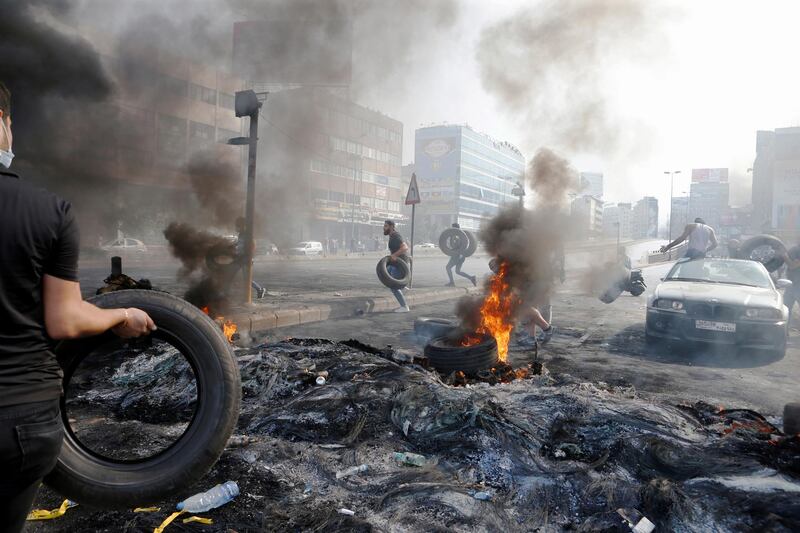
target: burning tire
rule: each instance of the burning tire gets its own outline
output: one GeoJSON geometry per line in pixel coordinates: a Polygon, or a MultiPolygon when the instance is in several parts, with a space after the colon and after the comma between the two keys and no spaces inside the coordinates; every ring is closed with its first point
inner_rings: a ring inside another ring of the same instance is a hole
{"type": "Polygon", "coordinates": [[[441,373],[448,374],[455,371],[462,371],[468,375],[474,375],[483,370],[489,369],[498,363],[497,341],[490,335],[482,335],[479,343],[471,346],[462,346],[460,337],[446,336],[433,339],[425,348],[424,353],[432,367],[441,373]]]}
{"type": "Polygon", "coordinates": [[[439,245],[442,252],[449,256],[453,256],[465,253],[469,246],[470,242],[469,238],[465,232],[458,228],[448,228],[440,234],[439,245]]]}
{"type": "Polygon", "coordinates": [[[784,262],[782,255],[786,252],[786,248],[783,242],[779,238],[766,234],[753,237],[744,242],[739,249],[737,256],[742,259],[748,259],[762,262],[769,272],[773,272],[782,266],[784,262]]]}
{"type": "Polygon", "coordinates": [[[465,230],[463,230],[468,239],[468,244],[466,248],[463,253],[464,257],[469,257],[473,255],[477,251],[478,243],[476,236],[472,232],[465,230]]]}
{"type": "Polygon", "coordinates": [[[236,253],[234,245],[218,245],[209,249],[206,255],[206,266],[212,271],[230,268],[236,263],[236,253]]]}
{"type": "MultiPolygon", "coordinates": [[[[88,300],[102,308],[135,307],[145,310],[159,327],[151,336],[166,341],[178,348],[191,367],[196,381],[197,399],[194,414],[183,435],[161,453],[136,461],[117,461],[100,456],[82,444],[71,429],[67,414],[65,400],[62,395],[62,416],[65,428],[65,437],[56,468],[46,478],[46,483],[62,494],[75,501],[101,507],[130,508],[140,504],[151,503],[188,487],[207,473],[220,456],[237,422],[241,395],[240,377],[236,360],[229,344],[217,325],[206,315],[186,301],[165,293],[137,290],[126,290],[101,295],[88,300]]],[[[55,353],[64,372],[64,387],[66,391],[72,375],[86,355],[108,342],[111,333],[76,341],[61,342],[55,353]]]]}
{"type": "Polygon", "coordinates": [[[376,272],[379,280],[387,287],[391,289],[401,289],[406,287],[410,282],[411,278],[410,265],[403,260],[398,258],[393,264],[395,266],[401,269],[402,277],[393,277],[388,271],[388,256],[381,259],[376,266],[376,272]]]}
{"type": "Polygon", "coordinates": [[[456,321],[448,319],[424,317],[420,317],[414,321],[414,331],[417,336],[431,339],[445,336],[454,331],[457,326],[456,321]]]}

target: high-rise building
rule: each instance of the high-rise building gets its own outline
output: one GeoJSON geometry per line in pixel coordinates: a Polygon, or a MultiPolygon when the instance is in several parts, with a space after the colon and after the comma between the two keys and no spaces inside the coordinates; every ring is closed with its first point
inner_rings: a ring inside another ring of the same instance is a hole
{"type": "Polygon", "coordinates": [[[637,239],[658,238],[658,200],[653,197],[645,197],[635,203],[633,208],[632,219],[632,238],[637,239]]]}
{"type": "Polygon", "coordinates": [[[603,182],[603,174],[598,172],[581,172],[580,175],[581,189],[580,194],[594,197],[601,201],[603,200],[604,189],[603,182]]]}
{"type": "Polygon", "coordinates": [[[438,239],[439,233],[457,221],[463,229],[478,230],[481,222],[497,213],[501,206],[518,201],[518,197],[513,195],[514,188],[524,180],[525,159],[517,148],[506,142],[497,141],[485,134],[477,132],[466,125],[444,125],[416,129],[415,168],[422,200],[417,207],[417,225],[421,239],[430,240],[438,239]]]}
{"type": "Polygon", "coordinates": [[[571,206],[571,215],[576,225],[575,229],[575,236],[579,238],[590,237],[594,237],[600,235],[603,230],[603,205],[600,200],[592,196],[584,195],[573,199],[571,206]]]}
{"type": "Polygon", "coordinates": [[[674,238],[682,233],[686,225],[690,220],[689,218],[690,196],[682,196],[680,197],[673,197],[671,202],[670,217],[669,221],[670,235],[674,238]]]}
{"type": "Polygon", "coordinates": [[[612,238],[629,239],[632,237],[632,221],[633,213],[631,203],[617,203],[619,204],[606,206],[603,211],[603,232],[606,237],[612,238]]]}
{"type": "Polygon", "coordinates": [[[790,241],[800,239],[800,126],[789,128],[779,128],[773,131],[757,131],[756,157],[753,167],[753,181],[752,194],[754,231],[774,231],[778,236],[790,241]]]}
{"type": "Polygon", "coordinates": [[[690,187],[689,212],[689,217],[692,221],[697,217],[701,217],[709,225],[714,228],[718,228],[723,217],[729,210],[729,184],[726,182],[709,182],[693,182],[690,187]]]}

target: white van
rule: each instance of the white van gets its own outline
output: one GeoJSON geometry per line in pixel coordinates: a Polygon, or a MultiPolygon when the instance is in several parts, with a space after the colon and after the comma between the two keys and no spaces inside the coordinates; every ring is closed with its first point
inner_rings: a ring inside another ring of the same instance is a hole
{"type": "Polygon", "coordinates": [[[303,256],[322,255],[323,251],[322,243],[317,241],[304,241],[299,243],[294,247],[289,249],[289,255],[299,255],[303,256]]]}

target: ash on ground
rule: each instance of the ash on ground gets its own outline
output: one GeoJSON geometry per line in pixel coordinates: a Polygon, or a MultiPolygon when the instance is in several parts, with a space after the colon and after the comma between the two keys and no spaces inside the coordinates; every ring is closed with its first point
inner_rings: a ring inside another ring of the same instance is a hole
{"type": "MultiPolygon", "coordinates": [[[[462,387],[448,386],[433,372],[416,365],[408,353],[370,348],[357,342],[339,343],[315,339],[293,339],[236,351],[242,372],[243,402],[237,431],[219,462],[200,483],[169,501],[131,503],[161,506],[162,512],[101,511],[80,505],[50,523],[29,523],[27,531],[152,531],[184,497],[227,480],[237,480],[242,494],[224,507],[202,514],[214,519],[213,526],[173,523],[167,531],[541,531],[621,532],[631,530],[616,511],[641,512],[661,531],[800,531],[800,436],[786,437],[773,425],[778,423],[749,410],[723,410],[707,404],[674,405],[641,398],[633,389],[580,382],[567,375],[543,375],[494,386],[483,383],[462,387]],[[422,467],[397,463],[394,452],[409,452],[426,456],[422,467]],[[315,383],[319,374],[327,376],[323,385],[315,383]]],[[[127,397],[127,417],[133,404],[149,416],[141,422],[150,434],[174,435],[178,423],[152,416],[155,411],[185,408],[193,403],[195,392],[177,367],[170,365],[153,389],[153,374],[144,373],[150,394],[139,394],[145,383],[116,379],[113,395],[127,397]],[[158,390],[185,390],[186,399],[170,392],[168,407],[158,390]]],[[[35,507],[56,508],[62,497],[43,488],[35,507]]],[[[80,405],[91,411],[91,400],[111,397],[112,391],[96,391],[80,405]]],[[[150,354],[141,354],[143,367],[153,368],[150,354]]],[[[107,402],[94,406],[93,414],[110,409],[107,402]]]]}

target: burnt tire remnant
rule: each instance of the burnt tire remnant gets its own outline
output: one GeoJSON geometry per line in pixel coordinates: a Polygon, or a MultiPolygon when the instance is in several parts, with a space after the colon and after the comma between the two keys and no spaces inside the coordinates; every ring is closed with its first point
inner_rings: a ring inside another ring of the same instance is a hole
{"type": "Polygon", "coordinates": [[[783,254],[787,251],[783,242],[775,236],[765,234],[752,237],[744,242],[739,249],[738,253],[738,257],[742,259],[749,259],[761,262],[769,272],[773,272],[781,267],[784,263],[783,254]]]}
{"type": "Polygon", "coordinates": [[[424,352],[431,366],[441,373],[446,374],[456,371],[462,371],[468,375],[475,375],[480,371],[488,369],[496,365],[498,361],[497,344],[495,339],[489,335],[482,335],[479,343],[471,346],[461,346],[460,338],[451,335],[436,338],[426,345],[424,352]]]}
{"type": "MultiPolygon", "coordinates": [[[[136,307],[148,312],[159,329],[151,335],[166,341],[178,348],[191,367],[196,380],[197,400],[193,418],[182,436],[162,452],[142,460],[130,461],[117,461],[98,456],[80,442],[70,428],[64,397],[62,395],[62,416],[65,428],[65,437],[56,468],[45,478],[48,485],[74,501],[100,507],[115,508],[129,508],[153,502],[187,488],[206,474],[220,456],[237,422],[241,396],[240,374],[232,349],[218,326],[206,315],[184,300],[165,293],[137,290],[125,290],[97,296],[88,301],[102,308],[136,307]]],[[[85,356],[109,341],[111,333],[95,337],[60,343],[55,353],[64,372],[64,389],[68,390],[70,378],[85,356]]]]}
{"type": "Polygon", "coordinates": [[[403,260],[398,258],[393,264],[402,270],[402,275],[399,279],[393,276],[388,272],[388,264],[389,256],[386,256],[379,261],[376,266],[376,272],[379,280],[387,287],[391,289],[401,289],[406,287],[410,282],[411,273],[409,264],[403,260]]]}
{"type": "Polygon", "coordinates": [[[454,320],[442,318],[420,317],[414,321],[414,331],[417,336],[431,339],[445,336],[454,331],[458,323],[454,320]]]}
{"type": "Polygon", "coordinates": [[[469,245],[469,238],[465,232],[458,228],[448,228],[440,234],[439,243],[440,249],[445,255],[452,256],[463,254],[467,249],[469,245]]]}

